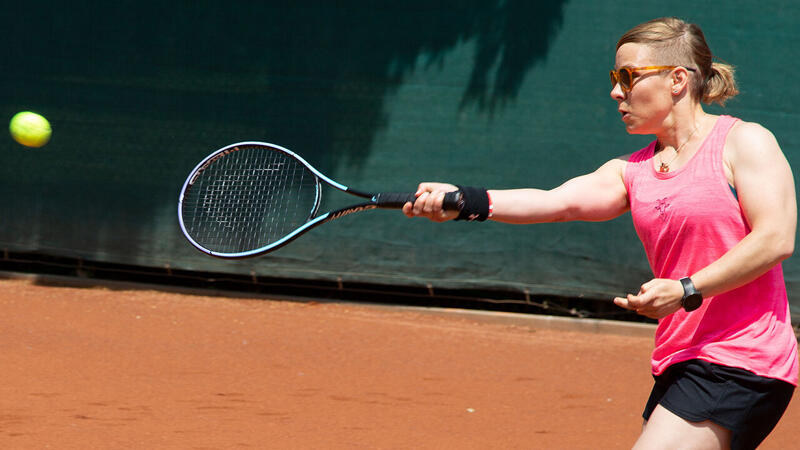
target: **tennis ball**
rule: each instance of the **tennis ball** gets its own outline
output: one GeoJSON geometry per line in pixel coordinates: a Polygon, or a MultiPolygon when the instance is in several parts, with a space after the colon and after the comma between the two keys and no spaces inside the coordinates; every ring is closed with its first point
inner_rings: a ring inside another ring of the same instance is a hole
{"type": "Polygon", "coordinates": [[[51,127],[47,119],[40,115],[29,111],[23,111],[14,115],[10,122],[9,129],[13,139],[23,146],[32,147],[42,147],[48,142],[51,136],[51,127]]]}

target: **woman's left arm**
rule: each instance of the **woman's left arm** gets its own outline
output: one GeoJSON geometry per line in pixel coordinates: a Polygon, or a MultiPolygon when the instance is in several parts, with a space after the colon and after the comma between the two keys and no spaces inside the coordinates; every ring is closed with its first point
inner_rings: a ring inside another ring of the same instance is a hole
{"type": "Polygon", "coordinates": [[[754,280],[791,255],[794,251],[797,214],[794,180],[790,167],[773,134],[758,124],[752,123],[741,123],[730,132],[726,155],[743,212],[751,230],[747,236],[718,260],[691,276],[696,288],[706,297],[720,294],[754,280]]]}
{"type": "MultiPolygon", "coordinates": [[[[729,134],[725,150],[726,163],[731,171],[735,187],[746,219],[751,229],[748,235],[716,261],[693,274],[688,274],[696,288],[705,297],[715,296],[743,285],[761,276],[774,266],[790,256],[794,251],[797,216],[794,181],[790,166],[772,133],[756,123],[739,123],[729,134]]],[[[654,279],[644,284],[638,295],[614,299],[618,305],[652,318],[661,318],[678,310],[683,293],[682,284],[676,280],[654,279]]]]}

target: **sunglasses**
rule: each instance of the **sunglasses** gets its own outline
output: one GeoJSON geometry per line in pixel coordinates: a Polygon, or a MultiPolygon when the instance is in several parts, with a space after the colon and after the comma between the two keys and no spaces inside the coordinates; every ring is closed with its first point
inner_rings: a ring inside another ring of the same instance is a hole
{"type": "MultiPolygon", "coordinates": [[[[625,92],[629,92],[632,88],[635,78],[640,76],[643,74],[637,74],[634,72],[649,70],[671,70],[682,66],[646,66],[642,67],[625,67],[615,70],[610,71],[610,75],[612,86],[612,88],[619,83],[624,93],[625,92]]],[[[693,68],[683,67],[689,71],[694,72],[697,70],[693,68]]]]}

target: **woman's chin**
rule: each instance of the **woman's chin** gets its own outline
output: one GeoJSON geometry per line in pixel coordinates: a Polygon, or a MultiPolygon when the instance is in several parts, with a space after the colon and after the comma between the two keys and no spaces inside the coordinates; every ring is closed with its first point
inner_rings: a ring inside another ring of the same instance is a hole
{"type": "Polygon", "coordinates": [[[646,129],[640,124],[638,124],[632,121],[627,121],[623,120],[625,125],[625,129],[628,134],[635,135],[641,135],[652,134],[652,132],[646,129]]]}

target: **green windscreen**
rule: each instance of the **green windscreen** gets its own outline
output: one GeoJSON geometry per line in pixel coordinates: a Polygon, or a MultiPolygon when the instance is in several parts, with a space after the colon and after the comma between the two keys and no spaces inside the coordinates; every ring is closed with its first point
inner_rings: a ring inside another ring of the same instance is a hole
{"type": "MultiPolygon", "coordinates": [[[[293,150],[334,180],[362,191],[414,191],[419,181],[442,181],[493,188],[532,187],[548,189],[646,145],[653,137],[627,135],[609,93],[608,70],[613,66],[615,41],[630,27],[651,18],[672,14],[701,25],[715,56],[735,65],[742,93],[724,108],[706,108],[763,124],[775,134],[792,166],[800,164],[800,90],[794,88],[800,68],[800,3],[771,0],[714,2],[713,7],[699,7],[694,1],[621,3],[581,0],[538,2],[518,0],[292,1],[159,1],[12,3],[0,15],[4,46],[0,118],[30,109],[50,119],[54,132],[51,142],[41,149],[24,149],[8,136],[2,140],[0,172],[0,248],[143,266],[318,280],[342,280],[400,286],[495,289],[607,299],[634,290],[652,276],[628,214],[609,222],[516,226],[493,223],[436,223],[407,219],[398,211],[370,211],[344,217],[314,230],[278,252],[257,259],[222,261],[198,253],[181,235],[177,220],[177,194],[191,168],[210,152],[237,141],[267,141],[293,150]]],[[[796,323],[800,320],[800,263],[794,257],[783,263],[796,323]]],[[[351,201],[343,194],[327,196],[322,210],[351,201]]]]}

